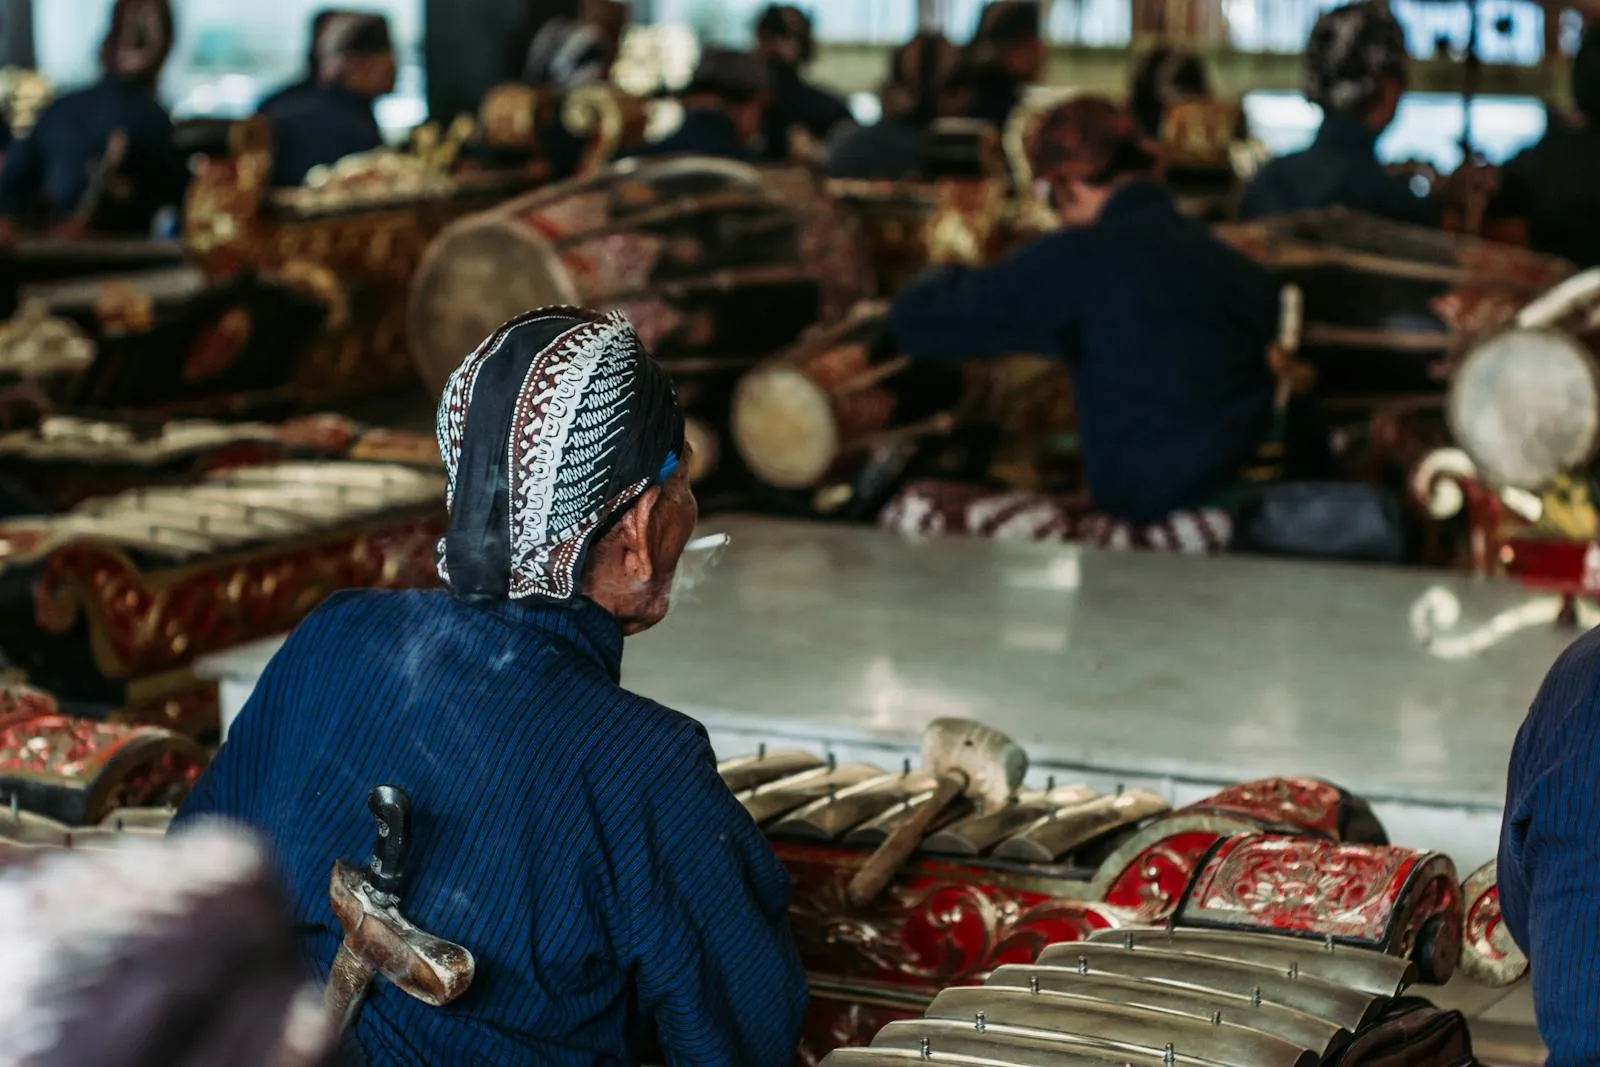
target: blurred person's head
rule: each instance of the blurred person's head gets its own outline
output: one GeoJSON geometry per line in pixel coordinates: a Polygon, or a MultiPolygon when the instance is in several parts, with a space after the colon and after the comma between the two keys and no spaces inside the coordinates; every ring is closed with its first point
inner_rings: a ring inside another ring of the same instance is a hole
{"type": "Polygon", "coordinates": [[[761,58],[750,52],[711,48],[704,51],[690,83],[680,96],[686,110],[719,110],[732,119],[742,139],[748,141],[760,132],[769,94],[766,70],[761,58]]]}
{"type": "Polygon", "coordinates": [[[976,67],[1001,70],[1021,83],[1032,83],[1038,81],[1044,70],[1046,55],[1041,33],[1040,9],[1036,0],[996,0],[984,9],[970,47],[970,60],[976,67]]]}
{"type": "Polygon", "coordinates": [[[1144,133],[1152,137],[1159,137],[1163,119],[1168,109],[1181,102],[1209,98],[1211,94],[1210,82],[1204,66],[1198,56],[1188,51],[1159,45],[1143,57],[1135,67],[1130,80],[1129,107],[1144,133]]]}
{"type": "Polygon", "coordinates": [[[1315,23],[1307,44],[1305,95],[1309,101],[1322,107],[1325,112],[1356,120],[1377,133],[1391,124],[1407,83],[1409,63],[1403,31],[1383,0],[1363,0],[1324,12],[1315,23]]]}
{"type": "Polygon", "coordinates": [[[1142,136],[1131,113],[1102,96],[1081,96],[1055,107],[1041,121],[1028,146],[1029,159],[1037,185],[1068,227],[1083,227],[1098,220],[1107,203],[1121,188],[1135,181],[1156,177],[1160,169],[1159,154],[1149,140],[1142,136]]]}
{"type": "Polygon", "coordinates": [[[791,68],[799,68],[809,63],[814,57],[815,43],[811,19],[798,7],[788,4],[770,4],[759,16],[755,25],[756,52],[791,68]]]}
{"type": "Polygon", "coordinates": [[[105,73],[122,80],[154,88],[173,46],[175,27],[172,10],[167,0],[117,0],[112,11],[109,30],[101,46],[100,57],[105,73]]]}
{"type": "Polygon", "coordinates": [[[319,42],[318,79],[323,84],[336,84],[358,97],[371,100],[393,92],[396,84],[397,67],[388,20],[381,15],[341,12],[331,16],[319,42]]]}
{"type": "Polygon", "coordinates": [[[961,51],[943,36],[935,33],[921,33],[892,53],[888,80],[880,93],[885,117],[923,125],[945,114],[943,97],[950,79],[961,67],[961,51]]]}

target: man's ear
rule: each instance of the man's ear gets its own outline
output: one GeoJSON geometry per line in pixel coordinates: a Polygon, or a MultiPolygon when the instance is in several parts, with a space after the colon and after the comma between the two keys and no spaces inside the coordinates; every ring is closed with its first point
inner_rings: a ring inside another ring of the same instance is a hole
{"type": "Polygon", "coordinates": [[[654,538],[655,526],[655,510],[661,496],[661,486],[653,485],[635,502],[619,523],[622,534],[624,553],[623,565],[630,578],[646,582],[653,578],[656,567],[654,538]]]}

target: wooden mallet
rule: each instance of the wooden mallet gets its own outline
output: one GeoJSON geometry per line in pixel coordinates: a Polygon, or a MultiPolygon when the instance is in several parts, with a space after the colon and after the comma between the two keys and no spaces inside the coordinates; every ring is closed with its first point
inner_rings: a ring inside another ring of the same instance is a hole
{"type": "Polygon", "coordinates": [[[939,779],[934,795],[895,830],[853,877],[847,889],[853,906],[862,907],[878,896],[917,849],[930,825],[949,804],[964,794],[990,812],[1010,802],[1028,770],[1027,754],[1003,733],[972,720],[942,717],[929,724],[923,735],[922,756],[924,770],[939,779]]]}

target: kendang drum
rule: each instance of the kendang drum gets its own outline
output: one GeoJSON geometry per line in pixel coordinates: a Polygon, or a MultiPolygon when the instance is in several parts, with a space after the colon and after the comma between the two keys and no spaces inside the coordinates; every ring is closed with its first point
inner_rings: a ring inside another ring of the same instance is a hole
{"type": "Polygon", "coordinates": [[[814,331],[789,350],[771,358],[743,376],[734,393],[731,422],[732,436],[741,461],[759,481],[780,490],[814,490],[851,482],[864,467],[892,453],[904,454],[924,441],[949,433],[973,413],[974,380],[959,366],[915,365],[889,351],[885,304],[864,301],[841,323],[814,331]]]}
{"type": "Polygon", "coordinates": [[[528,309],[546,305],[582,305],[626,312],[650,351],[665,362],[715,359],[741,366],[790,344],[810,324],[838,319],[863,294],[865,269],[856,240],[814,180],[789,170],[767,171],[733,161],[686,157],[656,161],[627,161],[605,171],[523,196],[447,228],[431,245],[413,281],[408,328],[411,352],[424,381],[437,390],[466,354],[505,321],[528,309]]]}

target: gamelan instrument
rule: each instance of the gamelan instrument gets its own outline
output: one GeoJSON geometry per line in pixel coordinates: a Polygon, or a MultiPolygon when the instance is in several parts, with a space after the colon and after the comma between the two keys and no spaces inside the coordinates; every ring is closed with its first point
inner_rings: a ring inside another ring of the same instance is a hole
{"type": "Polygon", "coordinates": [[[839,323],[811,331],[791,348],[766,360],[739,379],[731,409],[731,436],[742,462],[758,480],[776,489],[818,491],[825,497],[836,489],[843,495],[874,495],[863,483],[894,480],[922,442],[948,433],[961,423],[971,409],[972,381],[961,367],[916,364],[887,350],[886,305],[864,301],[839,323]]]}
{"type": "MultiPolygon", "coordinates": [[[[1330,1041],[1340,1029],[1351,1031],[1413,979],[1441,983],[1455,971],[1462,944],[1463,889],[1448,857],[1391,846],[1366,803],[1323,781],[1283,778],[1238,785],[1174,812],[1161,797],[1137,789],[1106,796],[1079,785],[1023,788],[1003,803],[981,803],[964,793],[929,818],[947,768],[891,772],[869,765],[826,760],[803,751],[763,751],[719,764],[722,778],[766,834],[794,882],[789,919],[810,979],[812,995],[800,1062],[813,1064],[840,1045],[867,1044],[883,1026],[950,1003],[944,988],[1015,973],[1026,990],[1029,964],[1041,964],[1057,991],[1056,970],[1076,971],[1080,954],[1097,981],[1159,980],[1184,971],[1138,970],[1176,952],[1238,960],[1235,974],[1262,972],[1263,999],[1292,995],[1295,979],[1279,980],[1297,965],[1306,997],[1323,981],[1357,987],[1326,995],[1339,1011],[1318,1024],[1330,1041]],[[850,883],[898,827],[927,819],[918,848],[880,895],[853,904],[850,883]],[[1172,933],[1147,929],[1166,922],[1172,933]]],[[[1019,994],[1001,993],[995,1003],[1003,1006],[1019,994]]]]}
{"type": "Polygon", "coordinates": [[[649,350],[680,380],[726,368],[733,371],[790,343],[811,323],[839,318],[863,292],[863,269],[854,237],[808,173],[784,168],[765,170],[726,160],[689,157],[654,161],[627,161],[593,175],[540,190],[453,225],[432,242],[412,284],[407,333],[417,369],[435,391],[466,355],[505,321],[531,308],[564,303],[626,312],[649,350]]]}
{"type": "Polygon", "coordinates": [[[409,587],[434,584],[433,546],[445,527],[443,474],[390,463],[335,461],[285,463],[217,470],[194,485],[156,486],[83,502],[65,513],[0,522],[0,648],[32,681],[85,706],[134,714],[138,706],[196,733],[214,733],[218,727],[214,688],[208,705],[186,712],[179,694],[194,692],[188,667],[197,656],[287,631],[328,594],[346,587],[409,587]]]}

